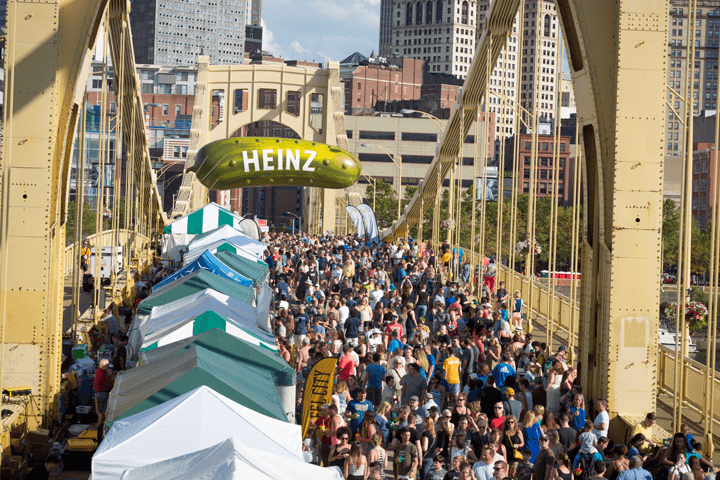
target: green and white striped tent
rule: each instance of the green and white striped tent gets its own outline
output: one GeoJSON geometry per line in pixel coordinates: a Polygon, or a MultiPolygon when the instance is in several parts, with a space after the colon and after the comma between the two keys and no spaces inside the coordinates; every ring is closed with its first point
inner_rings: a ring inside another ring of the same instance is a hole
{"type": "Polygon", "coordinates": [[[140,353],[167,345],[205,332],[212,329],[218,329],[246,342],[266,349],[273,352],[277,352],[277,346],[273,343],[261,338],[239,324],[211,310],[194,317],[188,318],[160,330],[148,333],[144,336],[140,353]]]}
{"type": "Polygon", "coordinates": [[[243,218],[223,208],[215,203],[209,203],[203,207],[173,222],[165,227],[163,231],[163,251],[165,255],[169,255],[172,260],[179,260],[179,255],[178,250],[186,245],[196,236],[215,229],[226,224],[240,230],[239,225],[243,218]]]}
{"type": "Polygon", "coordinates": [[[227,251],[252,261],[255,262],[263,262],[267,266],[265,262],[256,255],[237,245],[225,239],[221,239],[210,244],[194,250],[186,250],[185,255],[185,265],[189,264],[200,256],[206,251],[208,251],[214,255],[223,251],[227,251]]]}

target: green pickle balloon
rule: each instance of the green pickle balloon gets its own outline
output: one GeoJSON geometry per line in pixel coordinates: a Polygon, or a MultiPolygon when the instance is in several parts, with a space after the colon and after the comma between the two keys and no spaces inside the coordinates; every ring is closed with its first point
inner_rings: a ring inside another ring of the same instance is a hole
{"type": "Polygon", "coordinates": [[[198,180],[208,189],[223,190],[256,186],[302,186],[338,189],[352,186],[361,174],[361,164],[352,154],[340,148],[319,143],[293,139],[265,137],[242,137],[215,141],[203,146],[197,153],[194,166],[187,170],[196,173],[198,180]]]}

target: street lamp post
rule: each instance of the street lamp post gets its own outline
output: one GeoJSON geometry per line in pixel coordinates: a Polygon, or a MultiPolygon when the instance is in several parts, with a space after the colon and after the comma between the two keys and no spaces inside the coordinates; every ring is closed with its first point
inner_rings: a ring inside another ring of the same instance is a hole
{"type": "Polygon", "coordinates": [[[440,130],[444,131],[446,127],[445,123],[435,116],[426,112],[416,110],[408,109],[400,109],[400,113],[405,115],[408,114],[412,114],[417,113],[424,117],[425,117],[433,121],[440,130]]]}
{"type": "Polygon", "coordinates": [[[398,192],[398,220],[400,219],[401,213],[401,190],[402,158],[401,156],[384,147],[374,144],[361,143],[361,147],[374,147],[379,149],[388,155],[392,161],[398,168],[398,184],[397,188],[398,192]]]}
{"type": "Polygon", "coordinates": [[[373,186],[373,212],[375,212],[376,206],[376,197],[377,179],[366,174],[366,173],[362,172],[361,173],[367,180],[372,182],[373,186]]]}
{"type": "MultiPolygon", "coordinates": [[[[299,228],[301,233],[303,231],[302,226],[302,218],[290,212],[284,212],[283,215],[295,217],[293,218],[298,219],[299,223],[299,228]]],[[[293,222],[293,236],[294,234],[294,220],[293,222]]]]}

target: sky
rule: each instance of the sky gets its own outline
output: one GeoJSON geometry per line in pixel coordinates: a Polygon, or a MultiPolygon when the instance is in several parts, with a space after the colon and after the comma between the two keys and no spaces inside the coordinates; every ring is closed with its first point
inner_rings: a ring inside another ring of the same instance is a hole
{"type": "Polygon", "coordinates": [[[377,55],[379,39],[380,0],[264,0],[262,4],[263,49],[287,60],[304,60],[320,62],[339,61],[357,51],[367,56],[374,50],[377,55]]]}

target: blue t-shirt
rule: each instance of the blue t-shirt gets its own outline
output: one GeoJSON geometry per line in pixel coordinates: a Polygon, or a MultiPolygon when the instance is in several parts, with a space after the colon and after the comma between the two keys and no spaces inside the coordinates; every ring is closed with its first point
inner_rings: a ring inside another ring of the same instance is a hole
{"type": "Polygon", "coordinates": [[[361,324],[360,318],[356,317],[350,317],[345,321],[346,335],[347,338],[359,338],[359,328],[361,324]]]}
{"type": "Polygon", "coordinates": [[[318,325],[316,326],[312,326],[311,328],[319,334],[321,335],[325,335],[326,331],[324,327],[322,325],[318,325]]]}
{"type": "Polygon", "coordinates": [[[402,348],[403,346],[399,339],[394,339],[389,343],[388,347],[388,351],[394,353],[397,348],[402,348]]]}
{"type": "Polygon", "coordinates": [[[373,407],[372,403],[368,400],[361,402],[353,398],[347,405],[346,410],[353,414],[357,413],[359,418],[352,419],[348,425],[351,430],[356,433],[360,431],[362,424],[365,411],[373,411],[373,407]]]}
{"type": "MultiPolygon", "coordinates": [[[[430,354],[431,355],[427,355],[427,358],[429,366],[429,370],[431,371],[434,369],[432,368],[436,366],[436,360],[434,355],[430,354]]],[[[435,372],[433,370],[433,376],[435,372]]]]}
{"type": "Polygon", "coordinates": [[[309,316],[306,314],[301,314],[296,317],[295,329],[294,334],[297,335],[305,335],[307,331],[307,327],[309,323],[309,316]]]}
{"type": "Polygon", "coordinates": [[[516,376],[516,372],[514,368],[510,365],[506,363],[497,364],[492,373],[495,379],[495,386],[500,389],[500,388],[504,387],[504,383],[507,377],[516,376]]]}
{"type": "MultiPolygon", "coordinates": [[[[573,470],[577,470],[579,464],[580,464],[582,453],[578,453],[575,457],[575,458],[573,462],[573,470]]],[[[603,457],[596,451],[593,455],[593,462],[598,461],[603,461],[603,457]]]]}
{"type": "Polygon", "coordinates": [[[404,268],[400,268],[397,275],[398,277],[398,284],[402,284],[403,279],[407,276],[407,273],[405,269],[404,268]]]}
{"type": "Polygon", "coordinates": [[[379,364],[374,363],[367,366],[366,370],[368,377],[368,381],[367,388],[382,388],[382,382],[386,372],[385,368],[379,364]]]}
{"type": "Polygon", "coordinates": [[[569,426],[578,431],[583,429],[585,424],[586,418],[586,414],[585,410],[576,408],[574,406],[570,408],[570,419],[569,426]],[[573,416],[576,411],[578,412],[578,416],[573,416]]]}
{"type": "Polygon", "coordinates": [[[276,285],[278,289],[280,294],[285,294],[286,298],[290,298],[288,291],[289,287],[288,283],[284,281],[282,281],[277,283],[277,285],[276,285]]]}

